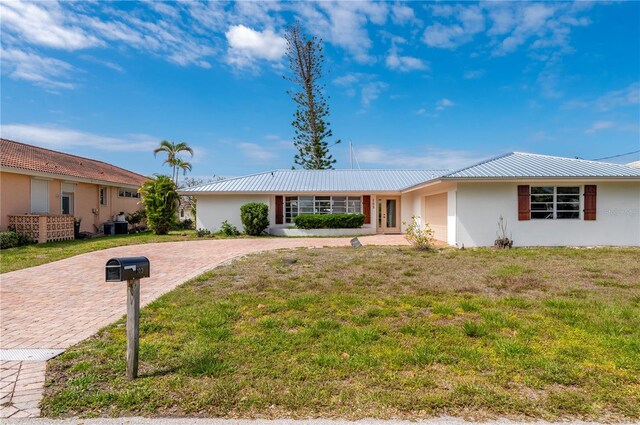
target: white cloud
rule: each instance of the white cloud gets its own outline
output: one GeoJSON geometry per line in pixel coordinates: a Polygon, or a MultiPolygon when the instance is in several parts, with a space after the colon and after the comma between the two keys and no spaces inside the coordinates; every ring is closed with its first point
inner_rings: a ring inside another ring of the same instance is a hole
{"type": "Polygon", "coordinates": [[[454,102],[449,99],[444,98],[437,102],[436,110],[440,111],[445,109],[456,105],[454,102]]]}
{"type": "Polygon", "coordinates": [[[402,72],[406,72],[420,70],[426,70],[429,68],[427,64],[422,59],[410,56],[404,56],[399,54],[397,47],[393,45],[386,59],[386,64],[388,68],[402,72]]]}
{"type": "Polygon", "coordinates": [[[591,127],[585,130],[585,134],[594,134],[599,131],[607,129],[614,127],[615,123],[612,121],[603,120],[599,120],[594,122],[591,127]]]}
{"type": "Polygon", "coordinates": [[[351,73],[334,79],[333,82],[337,85],[345,88],[345,92],[348,96],[353,97],[360,91],[360,100],[361,104],[364,109],[368,108],[373,101],[379,98],[381,93],[388,88],[388,84],[377,80],[377,76],[372,74],[356,73],[351,73]]]}
{"type": "Polygon", "coordinates": [[[356,153],[360,164],[371,166],[379,166],[403,168],[432,169],[456,169],[464,167],[482,160],[487,156],[478,156],[476,152],[461,150],[449,150],[430,147],[415,149],[410,151],[398,149],[388,149],[373,145],[367,145],[357,148],[356,153]]]}
{"type": "Polygon", "coordinates": [[[391,6],[391,15],[392,21],[396,24],[401,25],[412,22],[418,22],[413,8],[405,4],[397,2],[391,6]]]}
{"type": "Polygon", "coordinates": [[[308,29],[331,43],[346,50],[360,63],[371,63],[376,60],[368,53],[373,45],[366,27],[368,23],[379,25],[385,24],[389,10],[388,5],[382,2],[362,1],[324,1],[315,3],[307,2],[293,2],[296,13],[304,20],[308,29]]]}
{"type": "Polygon", "coordinates": [[[244,142],[242,143],[238,143],[237,145],[240,150],[245,157],[255,162],[262,163],[271,161],[277,157],[276,153],[269,150],[260,145],[253,143],[244,142]]]}
{"type": "Polygon", "coordinates": [[[485,74],[485,70],[483,69],[480,69],[476,70],[469,70],[465,71],[463,75],[464,79],[478,79],[484,76],[485,74]]]}
{"type": "Polygon", "coordinates": [[[430,7],[434,21],[425,29],[423,40],[429,47],[452,49],[473,40],[476,35],[485,31],[485,21],[488,27],[486,34],[490,40],[488,46],[495,56],[506,55],[525,45],[534,50],[547,49],[555,49],[565,52],[571,51],[569,39],[573,27],[585,26],[590,23],[589,18],[578,16],[592,6],[584,3],[579,7],[574,7],[574,3],[520,2],[485,2],[478,5],[436,5],[430,7]]]}
{"type": "Polygon", "coordinates": [[[459,6],[454,9],[458,22],[451,25],[445,25],[439,22],[429,26],[425,30],[423,37],[423,41],[430,47],[439,48],[454,48],[460,45],[471,41],[474,35],[484,30],[485,24],[485,19],[481,9],[476,6],[471,6],[465,7],[459,6]]]}
{"type": "Polygon", "coordinates": [[[68,63],[60,60],[41,56],[37,54],[16,49],[5,49],[0,49],[2,60],[2,72],[8,74],[11,78],[28,81],[49,90],[64,89],[72,89],[76,86],[70,81],[70,74],[75,68],[68,63]]]}
{"type": "Polygon", "coordinates": [[[145,152],[150,153],[158,144],[160,139],[146,134],[131,134],[120,137],[105,136],[83,131],[45,124],[2,124],[0,128],[0,135],[4,138],[11,139],[47,148],[58,149],[78,147],[89,147],[104,151],[127,152],[145,152]]]}
{"type": "Polygon", "coordinates": [[[389,86],[386,83],[378,81],[373,81],[363,85],[361,91],[361,102],[362,106],[366,108],[370,106],[371,102],[378,99],[379,95],[389,86]]]}
{"type": "Polygon", "coordinates": [[[232,65],[240,68],[252,66],[259,59],[275,62],[279,61],[286,52],[286,40],[271,29],[266,29],[262,32],[254,30],[243,25],[234,25],[225,33],[229,46],[227,62],[232,65]]]}
{"type": "Polygon", "coordinates": [[[602,111],[607,111],[623,107],[634,106],[640,105],[640,82],[635,82],[622,89],[610,91],[599,97],[594,99],[580,100],[573,100],[564,104],[565,107],[570,108],[593,108],[602,111]]]}
{"type": "Polygon", "coordinates": [[[69,15],[65,13],[57,2],[41,2],[8,1],[0,3],[0,15],[2,15],[2,26],[11,30],[23,40],[34,44],[54,48],[69,50],[85,49],[103,44],[101,40],[73,23],[68,22],[69,15]]]}

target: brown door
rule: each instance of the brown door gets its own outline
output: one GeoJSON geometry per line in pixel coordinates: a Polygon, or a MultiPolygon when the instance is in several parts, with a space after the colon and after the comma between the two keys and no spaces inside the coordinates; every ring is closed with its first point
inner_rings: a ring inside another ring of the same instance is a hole
{"type": "Polygon", "coordinates": [[[377,200],[377,233],[400,233],[400,197],[379,197],[377,200]]]}

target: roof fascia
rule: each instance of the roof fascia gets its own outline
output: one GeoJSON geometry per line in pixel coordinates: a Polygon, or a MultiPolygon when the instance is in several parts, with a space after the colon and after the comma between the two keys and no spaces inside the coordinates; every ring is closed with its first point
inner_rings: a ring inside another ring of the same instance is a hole
{"type": "Polygon", "coordinates": [[[60,174],[41,172],[11,167],[4,166],[0,167],[0,171],[9,173],[20,174],[35,177],[54,179],[71,182],[94,184],[116,187],[137,189],[141,186],[133,184],[128,184],[104,180],[92,179],[77,177],[64,174],[60,174]]]}

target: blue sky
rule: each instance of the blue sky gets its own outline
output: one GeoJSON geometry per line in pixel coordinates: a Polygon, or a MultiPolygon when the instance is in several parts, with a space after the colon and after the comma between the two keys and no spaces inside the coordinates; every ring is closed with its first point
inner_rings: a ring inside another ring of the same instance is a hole
{"type": "MultiPolygon", "coordinates": [[[[343,143],[332,148],[339,169],[348,167],[348,140],[352,141],[361,168],[455,168],[512,150],[591,159],[640,150],[640,2],[597,3],[419,2],[241,2],[237,3],[165,2],[4,2],[0,4],[2,38],[1,137],[103,160],[147,175],[168,170],[151,152],[161,139],[188,142],[195,150],[192,176],[234,176],[277,168],[290,168],[293,162],[291,121],[295,106],[286,93],[283,28],[297,19],[307,31],[324,39],[326,57],[324,82],[330,101],[332,130],[343,143]]],[[[631,162],[640,159],[638,153],[610,160],[614,162],[631,162]]]]}

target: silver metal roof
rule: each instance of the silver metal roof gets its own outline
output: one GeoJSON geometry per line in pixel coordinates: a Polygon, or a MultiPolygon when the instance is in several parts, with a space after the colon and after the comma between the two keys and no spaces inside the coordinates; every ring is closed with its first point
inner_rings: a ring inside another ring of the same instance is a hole
{"type": "Polygon", "coordinates": [[[178,192],[182,194],[209,192],[214,193],[226,192],[253,193],[338,192],[395,192],[440,177],[452,170],[347,170],[279,170],[241,177],[222,180],[205,185],[182,189],[178,192]]]}
{"type": "Polygon", "coordinates": [[[640,177],[640,170],[629,166],[586,160],[517,152],[513,152],[452,172],[442,177],[446,179],[508,178],[592,178],[596,177],[611,178],[640,177]]]}
{"type": "Polygon", "coordinates": [[[618,164],[517,152],[512,152],[456,171],[446,170],[279,170],[223,180],[204,185],[182,189],[178,193],[186,195],[193,193],[298,193],[311,192],[315,193],[358,192],[397,192],[412,188],[434,180],[480,179],[557,178],[640,178],[640,169],[618,164]]]}

